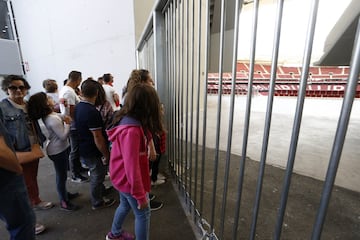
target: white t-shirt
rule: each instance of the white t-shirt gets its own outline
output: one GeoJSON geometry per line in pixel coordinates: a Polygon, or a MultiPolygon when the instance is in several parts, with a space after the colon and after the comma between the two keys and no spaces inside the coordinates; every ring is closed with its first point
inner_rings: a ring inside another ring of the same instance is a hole
{"type": "MultiPolygon", "coordinates": [[[[70,105],[75,105],[80,102],[80,98],[77,95],[75,91],[72,87],[68,86],[63,86],[59,92],[59,101],[62,102],[61,99],[65,99],[67,103],[68,107],[70,105]]],[[[70,114],[66,109],[66,108],[63,103],[60,103],[60,110],[61,114],[65,115],[69,115],[70,114]]]]}
{"type": "Polygon", "coordinates": [[[121,108],[118,106],[116,106],[114,99],[114,97],[113,97],[116,92],[114,88],[114,87],[111,86],[107,84],[103,84],[102,86],[103,86],[106,96],[106,100],[110,103],[114,111],[118,110],[121,108]]]}

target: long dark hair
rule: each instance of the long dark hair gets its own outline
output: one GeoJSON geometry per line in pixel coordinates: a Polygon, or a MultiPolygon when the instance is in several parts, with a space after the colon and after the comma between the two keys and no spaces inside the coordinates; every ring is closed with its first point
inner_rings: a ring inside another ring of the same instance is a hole
{"type": "Polygon", "coordinates": [[[162,119],[160,107],[160,103],[158,95],[153,87],[143,83],[138,83],[140,84],[135,85],[132,89],[128,94],[126,99],[125,104],[121,109],[114,114],[113,123],[112,121],[113,126],[117,125],[122,118],[126,115],[132,117],[141,122],[142,127],[147,130],[153,133],[159,133],[165,130],[162,123],[162,119]]]}
{"type": "Polygon", "coordinates": [[[31,96],[27,104],[28,116],[29,114],[30,119],[35,120],[46,117],[48,115],[53,112],[53,110],[48,104],[48,100],[47,96],[44,92],[40,92],[31,96]]]}

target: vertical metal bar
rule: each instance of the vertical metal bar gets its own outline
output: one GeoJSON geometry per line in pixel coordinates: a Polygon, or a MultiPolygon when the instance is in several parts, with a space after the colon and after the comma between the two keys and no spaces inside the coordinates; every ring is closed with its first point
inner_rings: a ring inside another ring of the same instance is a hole
{"type": "MultiPolygon", "coordinates": [[[[172,132],[172,127],[171,106],[171,100],[170,96],[172,96],[170,91],[171,85],[170,75],[171,75],[170,63],[169,46],[169,31],[170,33],[169,24],[169,16],[168,9],[164,12],[165,20],[165,55],[166,73],[166,78],[168,82],[166,89],[167,92],[165,110],[166,108],[165,114],[166,112],[166,126],[168,126],[168,133],[171,134],[172,132]]],[[[169,158],[168,159],[168,164],[172,171],[173,169],[173,158],[171,157],[172,151],[171,138],[167,137],[167,150],[169,158]]]]}
{"type": "Polygon", "coordinates": [[[273,101],[274,91],[276,76],[280,39],[281,25],[283,8],[284,0],[279,0],[278,3],[276,25],[274,39],[273,51],[272,55],[271,76],[267,106],[264,131],[261,156],[259,170],[259,175],[257,183],[255,202],[253,209],[253,215],[252,222],[251,226],[250,239],[255,239],[256,226],[259,209],[263,182],[267,153],[268,144],[271,121],[273,101]]]}
{"type": "Polygon", "coordinates": [[[221,25],[220,29],[219,64],[219,85],[218,98],[217,119],[216,142],[215,149],[214,170],[213,187],[212,202],[211,221],[210,225],[212,230],[214,229],[215,214],[217,186],[218,165],[219,159],[219,153],[220,133],[221,117],[222,97],[222,93],[223,71],[223,61],[224,39],[225,32],[226,10],[226,4],[225,0],[221,0],[221,25]]]}
{"type": "MultiPolygon", "coordinates": [[[[179,176],[181,175],[179,173],[181,169],[179,157],[179,153],[180,153],[178,145],[178,140],[179,124],[177,123],[178,119],[177,109],[178,107],[177,97],[178,91],[177,87],[176,68],[176,23],[175,18],[176,20],[175,13],[175,2],[171,2],[172,23],[172,49],[171,49],[173,61],[173,95],[174,107],[173,105],[174,111],[174,125],[175,123],[174,130],[175,130],[174,135],[174,152],[177,170],[176,172],[178,177],[179,176]]],[[[179,180],[179,177],[176,179],[179,180]]]]}
{"type": "MultiPolygon", "coordinates": [[[[175,1],[174,2],[173,8],[174,14],[174,50],[173,48],[174,54],[174,63],[175,85],[175,91],[174,93],[176,105],[175,112],[176,110],[176,115],[175,120],[177,120],[181,119],[180,116],[180,97],[181,95],[180,90],[181,92],[179,76],[178,61],[178,47],[179,43],[178,38],[178,18],[177,13],[178,13],[177,9],[178,5],[177,4],[178,0],[177,0],[175,1]]],[[[182,172],[181,148],[181,147],[181,123],[177,125],[176,141],[177,149],[177,160],[179,164],[178,164],[180,168],[180,173],[182,172]]],[[[179,176],[180,182],[182,178],[182,175],[183,174],[179,174],[180,178],[179,176]]]]}
{"type": "Polygon", "coordinates": [[[281,233],[288,196],[291,182],[291,178],[293,170],[298,142],[298,138],[300,130],[303,110],[305,96],[306,94],[306,88],[309,71],[309,67],[310,63],[314,37],[317,15],[319,0],[313,0],[312,3],[309,19],[308,32],[307,31],[306,43],[304,51],[304,57],[303,61],[301,79],[298,94],[297,103],[290,145],[288,160],[283,184],[283,190],[281,194],[280,205],[278,212],[278,214],[274,236],[274,239],[280,239],[281,233]]]}
{"type": "Polygon", "coordinates": [[[331,195],[332,189],[334,184],[339,162],[343,148],[344,143],[349,122],[350,116],[358,82],[360,66],[360,19],[359,17],[357,28],[352,55],[350,66],[350,71],[340,115],[338,123],[335,137],[327,172],[323,189],[320,204],[315,222],[311,239],[314,240],[320,239],[331,195]]]}
{"type": "MultiPolygon", "coordinates": [[[[184,183],[186,187],[187,185],[188,180],[187,176],[188,170],[187,172],[188,166],[188,116],[188,95],[189,75],[189,30],[188,32],[189,26],[189,0],[186,0],[186,14],[185,11],[183,11],[186,16],[186,45],[185,51],[186,53],[186,64],[184,64],[186,67],[186,75],[184,72],[184,74],[186,78],[186,98],[185,103],[183,100],[182,104],[185,104],[185,122],[184,126],[185,132],[185,140],[184,144],[185,148],[185,169],[184,167],[185,175],[185,179],[184,183]]],[[[185,28],[183,32],[185,33],[185,28]]],[[[184,0],[184,5],[185,5],[185,1],[184,0]]],[[[183,8],[184,10],[185,6],[183,8]]],[[[183,115],[184,117],[184,112],[183,115]]]]}
{"type": "Polygon", "coordinates": [[[253,20],[251,42],[250,57],[249,76],[248,81],[247,100],[245,113],[244,128],[243,141],[241,158],[240,163],[238,184],[237,191],[236,206],[234,222],[233,229],[233,239],[237,239],[237,230],[239,222],[240,211],[240,207],[242,194],[242,189],[245,170],[245,165],[247,153],[247,147],[249,131],[251,111],[252,95],[253,78],[254,74],[255,58],[257,37],[258,15],[259,11],[259,0],[255,0],[253,10],[253,20]]]}
{"type": "Polygon", "coordinates": [[[178,137],[179,135],[179,142],[178,140],[179,148],[179,160],[181,164],[181,171],[180,178],[182,183],[183,183],[184,177],[184,167],[183,158],[184,160],[183,154],[184,156],[183,145],[184,140],[183,137],[183,101],[184,97],[183,78],[183,66],[181,66],[181,58],[182,54],[180,52],[180,47],[182,43],[182,39],[181,22],[182,22],[181,15],[181,9],[180,0],[176,0],[176,31],[177,35],[176,40],[177,44],[176,45],[176,54],[177,64],[176,62],[177,69],[177,73],[178,95],[178,119],[180,119],[179,130],[178,137]]]}
{"type": "Polygon", "coordinates": [[[239,18],[242,7],[243,1],[241,0],[235,0],[234,26],[233,47],[232,71],[232,79],[231,94],[229,115],[228,132],[225,169],[224,183],[223,190],[223,197],[222,201],[220,223],[221,223],[220,228],[220,239],[224,239],[224,228],[227,199],[228,186],[230,165],[231,153],[232,141],[233,123],[234,115],[235,95],[236,77],[237,57],[238,45],[239,23],[239,18]]]}
{"type": "Polygon", "coordinates": [[[192,15],[191,13],[192,19],[191,33],[192,38],[191,43],[191,50],[192,48],[191,55],[191,64],[190,62],[191,70],[190,80],[191,82],[191,90],[190,94],[191,98],[190,103],[190,135],[190,147],[189,152],[190,156],[188,170],[189,168],[189,190],[190,198],[192,195],[192,173],[193,147],[193,123],[194,95],[194,53],[195,37],[194,39],[195,31],[194,33],[195,25],[195,20],[194,22],[195,14],[194,16],[195,10],[195,5],[194,0],[192,0],[192,15]]]}
{"type": "Polygon", "coordinates": [[[207,100],[208,78],[208,71],[209,57],[210,35],[210,3],[209,5],[210,0],[206,0],[206,31],[205,29],[206,34],[205,51],[204,55],[205,61],[204,68],[205,66],[204,73],[205,78],[204,89],[204,104],[203,109],[204,107],[203,122],[203,128],[202,143],[203,149],[202,147],[201,164],[202,168],[201,172],[200,203],[200,213],[204,212],[203,211],[204,196],[205,172],[205,167],[206,145],[206,139],[207,133],[206,135],[207,123],[207,100]]]}
{"type": "Polygon", "coordinates": [[[174,79],[173,58],[173,53],[172,49],[173,43],[172,33],[173,29],[172,26],[172,4],[169,4],[169,7],[167,12],[168,14],[168,41],[167,45],[169,49],[169,62],[169,82],[170,80],[169,86],[169,98],[170,106],[172,107],[169,108],[170,122],[169,126],[170,126],[169,138],[170,146],[170,155],[173,166],[173,171],[176,172],[175,150],[175,132],[174,105],[174,98],[170,96],[173,96],[174,90],[174,79]]]}
{"type": "Polygon", "coordinates": [[[202,15],[202,11],[201,7],[202,1],[200,0],[198,2],[198,10],[197,14],[198,16],[198,30],[197,28],[198,36],[198,42],[197,49],[198,47],[197,64],[197,91],[196,96],[197,94],[196,105],[196,110],[197,114],[196,117],[195,148],[195,166],[194,187],[195,185],[194,192],[194,197],[195,209],[197,205],[198,187],[198,178],[199,166],[198,168],[199,160],[198,152],[199,146],[199,134],[200,128],[199,130],[200,114],[200,82],[201,74],[200,76],[201,52],[201,40],[202,42],[201,33],[202,15]]]}

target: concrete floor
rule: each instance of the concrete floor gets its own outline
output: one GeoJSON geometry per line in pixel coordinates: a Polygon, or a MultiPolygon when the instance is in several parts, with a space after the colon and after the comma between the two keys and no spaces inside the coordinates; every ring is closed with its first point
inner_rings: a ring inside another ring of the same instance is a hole
{"type": "MultiPolygon", "coordinates": [[[[96,240],[105,239],[105,236],[110,229],[113,217],[117,204],[111,207],[105,209],[94,211],[91,208],[89,192],[89,183],[83,183],[83,184],[68,182],[68,190],[72,192],[80,192],[82,195],[73,202],[83,207],[75,212],[66,212],[59,209],[57,195],[55,187],[55,177],[54,168],[52,162],[46,157],[41,160],[39,170],[38,179],[40,190],[40,196],[43,200],[52,201],[58,205],[49,210],[35,211],[39,223],[43,223],[47,226],[47,230],[36,238],[39,240],[81,240],[85,239],[92,240],[96,240]]],[[[153,188],[152,192],[157,196],[156,199],[164,203],[164,207],[157,211],[152,211],[151,216],[150,239],[157,239],[161,240],[174,239],[184,239],[191,240],[196,239],[194,232],[190,224],[172,184],[171,179],[164,184],[153,188]]],[[[124,228],[129,231],[133,232],[134,220],[133,216],[130,212],[126,221],[124,228]]],[[[0,221],[0,240],[9,239],[4,223],[0,221]]],[[[117,193],[113,193],[112,197],[118,199],[117,193]]],[[[110,185],[109,180],[104,183],[110,185]]]]}
{"type": "MultiPolygon", "coordinates": [[[[300,173],[306,173],[308,177],[296,174],[292,178],[290,193],[284,221],[284,225],[281,239],[310,239],[323,185],[322,178],[326,170],[341,102],[337,100],[307,100],[294,170],[300,173]]],[[[359,186],[360,172],[359,157],[360,103],[358,99],[354,104],[352,115],[337,178],[337,185],[349,188],[335,187],[333,191],[322,236],[322,239],[338,239],[355,240],[360,239],[360,199],[359,186]]],[[[274,108],[267,161],[270,165],[266,166],[265,175],[256,234],[256,239],[267,240],[272,238],[284,174],[284,170],[273,166],[283,166],[286,162],[291,128],[293,120],[294,99],[276,98],[274,108]]],[[[74,202],[83,206],[78,212],[70,213],[60,211],[58,207],[45,211],[36,211],[38,221],[47,225],[48,230],[37,237],[39,239],[71,239],[75,240],[86,239],[104,239],[105,234],[109,231],[116,206],[95,212],[91,210],[88,184],[77,184],[69,182],[68,187],[70,191],[79,191],[83,195],[74,202]]],[[[188,239],[200,239],[189,220],[188,213],[184,212],[176,191],[168,174],[170,182],[152,189],[159,199],[165,203],[164,208],[151,214],[151,239],[167,240],[188,239]]],[[[251,120],[248,157],[245,173],[240,214],[239,239],[248,239],[259,166],[258,160],[260,155],[264,123],[264,106],[266,106],[266,98],[260,97],[253,100],[254,108],[251,120]]],[[[239,97],[235,100],[241,104],[236,109],[235,116],[231,167],[225,221],[224,240],[231,239],[234,211],[236,200],[238,175],[242,133],[240,129],[243,120],[244,98],[239,97]]],[[[213,185],[214,142],[216,113],[216,96],[209,97],[208,123],[207,142],[203,218],[209,221],[211,216],[213,185]]],[[[41,162],[39,172],[39,182],[42,199],[57,202],[53,164],[45,157],[41,162]]],[[[223,184],[225,164],[225,151],[220,151],[219,169],[216,196],[215,231],[219,230],[221,202],[223,198],[223,184]]],[[[226,118],[228,114],[229,98],[225,97],[223,103],[220,150],[226,150],[227,134],[226,130],[228,122],[226,118]]],[[[8,236],[3,223],[0,223],[0,239],[7,239],[8,236]]],[[[129,230],[133,230],[133,218],[130,214],[124,227],[129,230]]],[[[163,169],[166,169],[166,161],[163,161],[163,169]]]]}

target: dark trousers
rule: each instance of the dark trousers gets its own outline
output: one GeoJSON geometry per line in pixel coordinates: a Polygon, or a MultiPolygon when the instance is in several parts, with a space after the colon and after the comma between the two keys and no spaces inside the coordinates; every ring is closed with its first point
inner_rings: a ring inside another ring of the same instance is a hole
{"type": "Polygon", "coordinates": [[[70,148],[67,148],[67,149],[55,155],[49,155],[48,157],[53,161],[55,169],[56,175],[56,186],[60,202],[61,201],[68,201],[67,191],[66,186],[67,177],[68,161],[69,156],[70,148]]]}
{"type": "Polygon", "coordinates": [[[69,165],[70,169],[71,177],[76,177],[80,175],[81,169],[81,165],[79,152],[79,148],[78,135],[76,130],[71,130],[70,133],[70,143],[71,149],[69,157],[69,165]]]}
{"type": "Polygon", "coordinates": [[[159,172],[159,168],[160,160],[162,155],[160,154],[158,154],[155,161],[150,161],[151,173],[151,179],[153,182],[157,181],[157,176],[159,172]]]}
{"type": "Polygon", "coordinates": [[[24,179],[22,175],[12,177],[11,181],[4,186],[0,187],[0,219],[6,223],[6,227],[10,234],[10,239],[23,240],[35,240],[35,215],[29,201],[28,194],[25,186],[24,179]]]}

